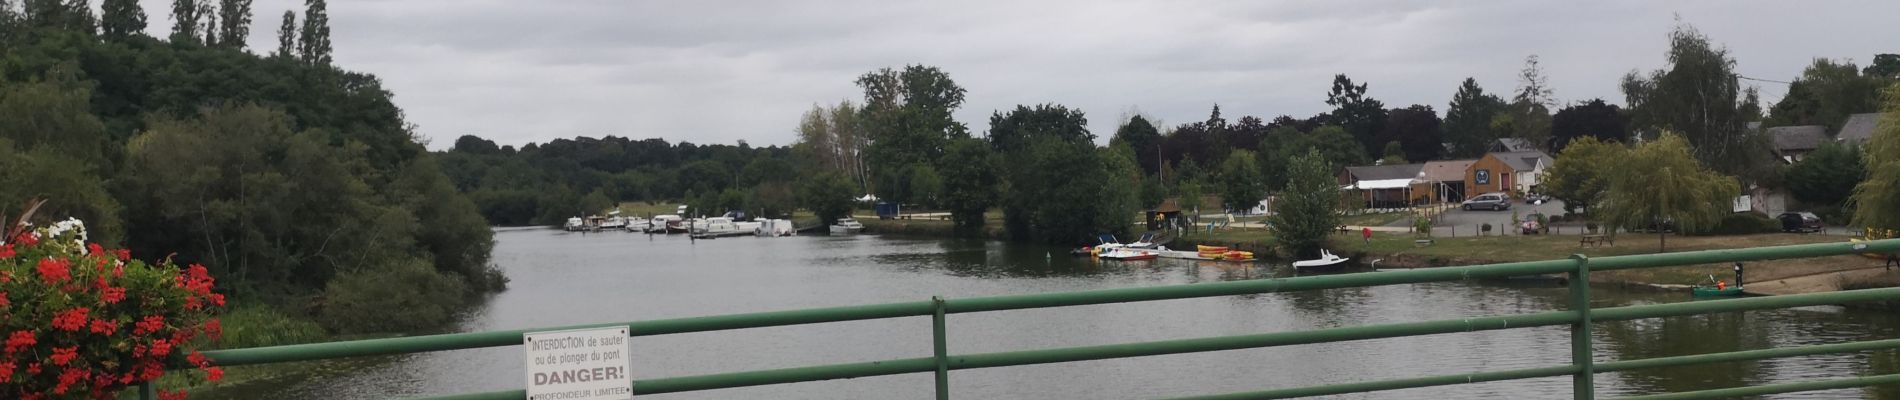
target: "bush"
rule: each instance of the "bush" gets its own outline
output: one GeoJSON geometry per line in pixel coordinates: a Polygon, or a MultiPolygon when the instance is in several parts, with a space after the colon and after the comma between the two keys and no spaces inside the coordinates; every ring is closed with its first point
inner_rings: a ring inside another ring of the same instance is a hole
{"type": "Polygon", "coordinates": [[[1724,217],[1714,226],[1704,232],[1697,232],[1696,235],[1709,235],[1713,236],[1726,235],[1738,235],[1782,232],[1781,222],[1761,213],[1749,212],[1747,213],[1736,213],[1724,217]]]}
{"type": "Polygon", "coordinates": [[[87,243],[83,224],[74,219],[43,228],[23,229],[21,224],[0,224],[14,228],[1,232],[0,257],[0,334],[5,336],[4,358],[0,358],[0,398],[113,398],[122,388],[160,379],[168,366],[191,365],[203,369],[207,380],[220,380],[224,372],[196,350],[222,335],[222,325],[211,316],[226,303],[223,295],[212,292],[214,281],[205,266],[194,264],[182,269],[167,260],[152,264],[132,259],[128,250],[108,250],[95,243],[87,243]]]}
{"type": "Polygon", "coordinates": [[[1490,223],[1485,223],[1481,225],[1481,231],[1485,234],[1489,234],[1494,228],[1490,223]]]}
{"type": "Polygon", "coordinates": [[[320,320],[327,328],[340,333],[398,332],[437,327],[451,321],[455,310],[465,299],[468,292],[466,284],[460,280],[435,271],[428,262],[419,260],[403,260],[392,264],[346,273],[337,277],[326,286],[324,304],[320,313],[320,320]]]}
{"type": "Polygon", "coordinates": [[[327,340],[329,336],[319,324],[286,314],[273,307],[264,305],[246,305],[236,307],[226,312],[222,317],[224,332],[223,337],[213,348],[243,348],[285,345],[318,342],[327,340]]]}

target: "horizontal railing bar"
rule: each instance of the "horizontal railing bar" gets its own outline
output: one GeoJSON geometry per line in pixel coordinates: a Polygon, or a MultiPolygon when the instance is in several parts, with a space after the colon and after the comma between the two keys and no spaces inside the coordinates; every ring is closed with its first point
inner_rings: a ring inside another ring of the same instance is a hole
{"type": "MultiPolygon", "coordinates": [[[[579,325],[562,327],[447,334],[209,351],[204,353],[218,365],[242,365],[520,345],[521,334],[538,331],[627,326],[631,336],[669,334],[932,315],[934,311],[929,301],[777,311],[632,322],[579,325]]],[[[1363,274],[1287,278],[1069,292],[1014,295],[946,300],[946,314],[1252,294],[1533,275],[1566,272],[1576,265],[1574,260],[1548,260],[1473,266],[1420,269],[1363,274]]],[[[1900,238],[1858,243],[1830,243],[1591,258],[1591,270],[1620,269],[1785,258],[1811,257],[1869,252],[1900,252],[1900,238]]]]}
{"type": "Polygon", "coordinates": [[[1864,376],[1842,379],[1813,381],[1708,390],[1625,397],[1621,400],[1675,400],[1739,398],[1749,396],[1862,387],[1886,384],[1900,383],[1900,374],[1889,374],[1887,375],[1864,376]]]}
{"type": "Polygon", "coordinates": [[[1277,399],[1357,393],[1499,381],[1571,375],[1580,370],[1577,365],[1559,366],[1436,376],[1353,383],[1297,388],[1223,394],[1175,398],[1175,400],[1225,400],[1248,399],[1277,399]]]}
{"type": "Polygon", "coordinates": [[[1882,340],[1755,350],[1665,357],[1595,363],[1595,371],[1601,373],[1718,363],[1828,354],[1894,349],[1900,348],[1900,338],[1882,340]]]}
{"type": "Polygon", "coordinates": [[[1729,299],[1592,309],[1591,314],[1592,319],[1598,321],[1639,319],[1779,308],[1788,308],[1883,300],[1900,300],[1900,287],[1892,288],[1869,289],[1729,299]]]}
{"type": "MultiPolygon", "coordinates": [[[[988,368],[1280,346],[1570,324],[1577,319],[1575,311],[1550,312],[1311,330],[1257,334],[975,354],[950,356],[951,370],[988,368]]],[[[653,394],[935,371],[934,358],[915,358],[641,380],[634,381],[637,394],[653,394]]],[[[1900,287],[1836,292],[1605,308],[1591,310],[1594,320],[1619,320],[1831,304],[1846,302],[1889,299],[1900,299],[1900,287]]],[[[482,395],[501,395],[515,392],[497,392],[482,395]]]]}
{"type": "MultiPolygon", "coordinates": [[[[1577,366],[1549,367],[1436,376],[1285,389],[1176,398],[1176,400],[1273,399],[1331,395],[1452,385],[1470,383],[1562,376],[1577,373],[1577,366]]],[[[1647,369],[1813,355],[1843,353],[1900,348],[1900,339],[1871,341],[1692,355],[1596,363],[1593,371],[1600,374],[1640,369],[1647,369]]]]}
{"type": "Polygon", "coordinates": [[[543,331],[628,326],[630,336],[641,336],[873,319],[929,315],[934,312],[933,304],[927,301],[792,310],[600,324],[593,324],[559,327],[416,336],[207,351],[203,353],[217,364],[225,366],[300,361],[518,345],[522,344],[524,333],[543,331]]]}

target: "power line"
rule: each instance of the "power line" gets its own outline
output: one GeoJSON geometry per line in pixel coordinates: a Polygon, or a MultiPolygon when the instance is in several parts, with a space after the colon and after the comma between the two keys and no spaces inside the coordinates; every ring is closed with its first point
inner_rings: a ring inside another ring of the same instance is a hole
{"type": "Polygon", "coordinates": [[[1775,83],[1784,84],[1792,84],[1792,82],[1763,79],[1749,77],[1738,74],[1733,75],[1739,79],[1755,81],[1775,83]]]}

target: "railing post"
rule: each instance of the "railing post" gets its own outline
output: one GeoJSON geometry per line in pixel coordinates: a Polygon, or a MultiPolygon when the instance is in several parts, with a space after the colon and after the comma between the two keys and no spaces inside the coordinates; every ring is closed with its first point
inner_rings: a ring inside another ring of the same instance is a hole
{"type": "Polygon", "coordinates": [[[946,337],[945,302],[941,296],[933,296],[932,301],[934,306],[933,323],[933,348],[936,367],[935,375],[936,395],[937,400],[949,400],[948,373],[947,344],[946,337]]]}
{"type": "Polygon", "coordinates": [[[156,400],[155,387],[153,383],[149,381],[139,383],[139,398],[142,400],[156,400]]]}
{"type": "Polygon", "coordinates": [[[1573,364],[1580,368],[1573,378],[1573,398],[1577,400],[1594,400],[1594,368],[1589,277],[1590,268],[1588,257],[1581,254],[1573,254],[1570,258],[1576,261],[1576,269],[1569,273],[1570,309],[1578,313],[1578,320],[1572,327],[1572,352],[1573,364]]]}

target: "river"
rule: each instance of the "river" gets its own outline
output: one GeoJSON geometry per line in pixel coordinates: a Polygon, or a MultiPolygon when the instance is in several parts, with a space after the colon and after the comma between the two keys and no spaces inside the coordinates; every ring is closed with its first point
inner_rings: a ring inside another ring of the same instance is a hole
{"type": "MultiPolygon", "coordinates": [[[[718,239],[691,241],[684,237],[618,233],[583,234],[533,229],[497,231],[494,260],[512,280],[508,290],[491,296],[465,316],[458,331],[513,329],[929,299],[1163,285],[1289,276],[1289,267],[1166,260],[1124,263],[1071,258],[1058,248],[997,242],[864,236],[718,239]]],[[[955,398],[1008,399],[1154,398],[1568,364],[1568,328],[1544,327],[1286,347],[959,371],[951,372],[951,391],[955,398]]],[[[949,349],[954,354],[1175,339],[1560,310],[1566,301],[1565,289],[1553,285],[1456,282],[954,315],[949,317],[949,349]]],[[[648,378],[928,356],[931,352],[929,318],[908,318],[634,338],[632,374],[648,378]]],[[[1598,324],[1595,339],[1598,361],[1629,359],[1897,337],[1900,317],[1830,306],[1598,324]]],[[[374,399],[518,389],[524,381],[522,348],[504,347],[304,364],[294,373],[212,393],[214,398],[321,398],[374,399]]],[[[1704,389],[1900,371],[1900,358],[1888,351],[1805,357],[1598,375],[1598,393],[1604,396],[1704,389]]],[[[934,386],[928,373],[640,397],[679,399],[905,399],[930,397],[934,386]]],[[[1372,393],[1342,398],[1569,398],[1570,378],[1560,377],[1372,393]]],[[[1687,295],[1601,289],[1593,293],[1596,307],[1687,301],[1687,295]]],[[[1776,398],[1900,398],[1900,387],[1801,393],[1776,398]]]]}

